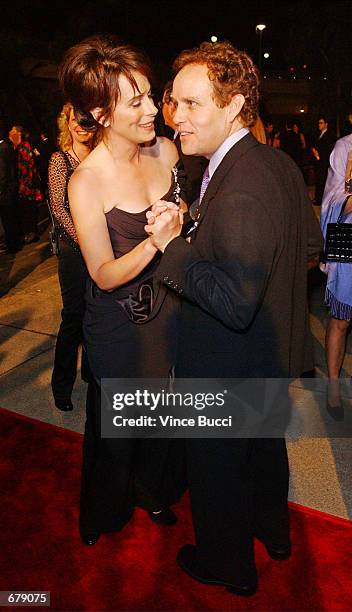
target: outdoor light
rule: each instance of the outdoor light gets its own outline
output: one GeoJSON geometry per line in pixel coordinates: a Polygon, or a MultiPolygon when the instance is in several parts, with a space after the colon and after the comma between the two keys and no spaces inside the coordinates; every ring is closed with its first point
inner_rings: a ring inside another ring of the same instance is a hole
{"type": "Polygon", "coordinates": [[[259,35],[259,39],[258,58],[258,64],[259,72],[261,71],[262,57],[262,39],[263,31],[267,26],[264,24],[257,24],[256,27],[256,31],[259,35]]]}
{"type": "Polygon", "coordinates": [[[264,53],[264,58],[267,59],[270,57],[270,54],[267,52],[264,53]]]}
{"type": "Polygon", "coordinates": [[[304,113],[305,111],[306,110],[302,107],[301,109],[300,107],[300,113],[304,113]]]}
{"type": "Polygon", "coordinates": [[[217,36],[213,35],[211,37],[211,41],[212,43],[216,43],[218,40],[217,36]]]}

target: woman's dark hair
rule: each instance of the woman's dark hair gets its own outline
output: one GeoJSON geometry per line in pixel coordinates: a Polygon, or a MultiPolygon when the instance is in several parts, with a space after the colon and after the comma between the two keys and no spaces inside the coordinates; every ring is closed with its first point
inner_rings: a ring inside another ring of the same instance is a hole
{"type": "Polygon", "coordinates": [[[151,70],[148,59],[143,54],[129,45],[123,44],[113,35],[96,35],[86,39],[69,49],[66,53],[59,69],[59,79],[65,98],[73,104],[75,116],[78,123],[88,131],[95,132],[102,127],[94,118],[90,111],[96,108],[101,108],[100,118],[110,120],[120,96],[119,77],[123,74],[135,90],[139,91],[133,72],[139,72],[151,80],[151,70]]]}

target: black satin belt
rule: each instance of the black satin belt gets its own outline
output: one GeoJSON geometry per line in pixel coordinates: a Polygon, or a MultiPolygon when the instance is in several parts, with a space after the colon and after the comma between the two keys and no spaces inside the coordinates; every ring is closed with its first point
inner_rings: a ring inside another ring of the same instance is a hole
{"type": "Polygon", "coordinates": [[[124,298],[116,299],[117,303],[121,306],[129,318],[133,323],[140,324],[145,323],[151,315],[154,303],[154,294],[153,279],[147,279],[139,284],[136,294],[130,294],[124,298]]]}
{"type": "Polygon", "coordinates": [[[168,290],[159,282],[154,282],[152,276],[131,286],[124,286],[110,292],[99,289],[91,279],[88,285],[86,297],[87,305],[91,303],[102,302],[114,303],[118,305],[130,321],[136,324],[144,324],[154,319],[160,310],[168,290]]]}

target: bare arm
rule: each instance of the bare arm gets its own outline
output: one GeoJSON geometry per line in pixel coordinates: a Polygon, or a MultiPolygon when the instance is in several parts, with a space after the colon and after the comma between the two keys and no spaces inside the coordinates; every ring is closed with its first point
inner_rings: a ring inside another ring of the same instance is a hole
{"type": "Polygon", "coordinates": [[[77,233],[78,241],[90,275],[100,289],[109,291],[125,284],[134,278],[148,265],[158,251],[151,243],[149,237],[127,253],[116,260],[114,256],[102,203],[98,195],[95,181],[90,170],[79,168],[72,177],[69,184],[69,193],[70,207],[77,233]]]}

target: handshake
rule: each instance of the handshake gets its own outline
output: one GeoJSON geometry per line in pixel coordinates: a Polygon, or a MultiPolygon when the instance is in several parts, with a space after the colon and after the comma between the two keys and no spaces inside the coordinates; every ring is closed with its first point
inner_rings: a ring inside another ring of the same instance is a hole
{"type": "Polygon", "coordinates": [[[184,212],[177,204],[163,200],[158,200],[152,207],[152,209],[146,213],[147,223],[144,228],[149,237],[151,244],[163,253],[168,243],[181,234],[183,223],[183,216],[184,212]]]}

